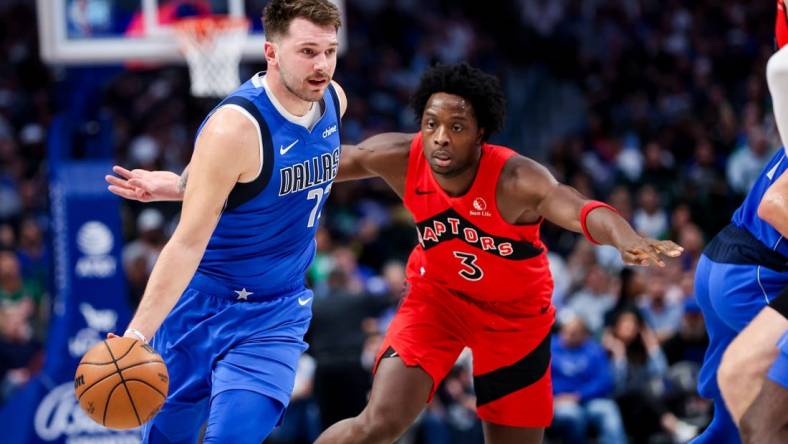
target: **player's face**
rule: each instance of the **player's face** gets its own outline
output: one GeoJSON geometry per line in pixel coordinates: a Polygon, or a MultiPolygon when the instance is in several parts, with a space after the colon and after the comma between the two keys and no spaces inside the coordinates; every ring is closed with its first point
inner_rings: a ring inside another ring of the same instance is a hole
{"type": "Polygon", "coordinates": [[[457,176],[475,165],[479,158],[483,132],[478,126],[475,114],[470,102],[459,96],[441,92],[432,95],[425,106],[421,122],[424,154],[434,173],[449,177],[457,176]]]}
{"type": "Polygon", "coordinates": [[[288,32],[273,42],[275,54],[273,62],[278,70],[282,81],[286,89],[291,93],[302,100],[314,102],[320,100],[334,73],[337,60],[337,49],[338,43],[336,29],[332,26],[320,26],[302,18],[296,18],[291,22],[288,32]]]}

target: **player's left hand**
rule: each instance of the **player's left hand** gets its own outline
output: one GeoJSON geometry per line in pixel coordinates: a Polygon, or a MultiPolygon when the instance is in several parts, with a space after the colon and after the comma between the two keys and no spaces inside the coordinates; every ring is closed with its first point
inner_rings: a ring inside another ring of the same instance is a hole
{"type": "Polygon", "coordinates": [[[672,241],[668,240],[658,240],[637,236],[632,239],[623,243],[618,246],[622,259],[626,265],[635,265],[646,266],[653,264],[662,267],[666,266],[661,256],[672,257],[678,257],[685,249],[672,241]]]}
{"type": "Polygon", "coordinates": [[[108,175],[104,177],[108,184],[108,190],[117,195],[126,199],[144,202],[175,200],[181,200],[182,196],[178,190],[177,184],[180,177],[176,174],[168,171],[150,171],[141,169],[128,170],[116,164],[112,170],[118,176],[108,175]]]}

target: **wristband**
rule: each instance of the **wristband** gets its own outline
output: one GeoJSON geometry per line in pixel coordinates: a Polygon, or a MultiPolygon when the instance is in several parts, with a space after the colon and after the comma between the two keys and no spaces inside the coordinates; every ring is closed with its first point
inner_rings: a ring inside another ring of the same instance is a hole
{"type": "Polygon", "coordinates": [[[617,214],[620,214],[615,208],[606,203],[599,201],[593,200],[589,201],[582,207],[579,220],[584,236],[593,244],[598,245],[602,245],[593,238],[590,233],[587,226],[586,220],[590,212],[598,208],[606,208],[612,211],[617,214]]]}
{"type": "Polygon", "coordinates": [[[124,336],[130,334],[134,336],[139,340],[144,343],[147,344],[147,340],[145,336],[138,330],[133,328],[127,328],[127,329],[124,334],[124,336]]]}

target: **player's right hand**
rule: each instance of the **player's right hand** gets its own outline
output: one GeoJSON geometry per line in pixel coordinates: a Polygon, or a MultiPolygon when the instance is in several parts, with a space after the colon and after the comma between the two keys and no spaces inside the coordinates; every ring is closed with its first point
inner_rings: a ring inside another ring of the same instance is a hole
{"type": "Polygon", "coordinates": [[[117,195],[126,199],[144,202],[176,200],[182,200],[182,196],[177,187],[179,175],[168,171],[152,171],[141,169],[128,170],[116,164],[112,169],[118,176],[108,175],[104,179],[109,183],[108,190],[117,195]]]}

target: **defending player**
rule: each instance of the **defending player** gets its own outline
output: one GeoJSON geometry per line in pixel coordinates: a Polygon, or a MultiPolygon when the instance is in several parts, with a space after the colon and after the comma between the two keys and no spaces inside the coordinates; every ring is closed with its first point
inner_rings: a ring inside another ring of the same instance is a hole
{"type": "MultiPolygon", "coordinates": [[[[403,200],[417,222],[420,244],[410,258],[409,294],[391,325],[380,353],[369,406],[357,417],[335,424],[317,442],[392,442],[405,431],[431,397],[465,345],[473,348],[478,414],[483,419],[487,443],[541,442],[544,427],[551,422],[553,408],[549,370],[549,332],[555,313],[550,301],[552,282],[544,247],[539,238],[539,225],[544,218],[584,235],[592,241],[617,246],[626,264],[664,265],[659,255],[678,256],[682,249],[672,242],[641,238],[609,205],[585,199],[573,189],[555,181],[547,169],[509,149],[488,144],[486,140],[503,125],[504,99],[497,79],[465,65],[433,67],[424,76],[414,97],[414,109],[420,117],[421,133],[415,134],[392,133],[375,136],[355,147],[343,147],[338,180],[381,176],[403,200]]],[[[135,183],[150,191],[146,177],[150,172],[139,172],[135,183]]],[[[137,192],[140,187],[127,184],[137,192]]]]}
{"type": "MultiPolygon", "coordinates": [[[[204,442],[260,444],[280,419],[291,395],[297,361],[307,345],[302,341],[310,320],[312,293],[304,286],[304,273],[314,255],[314,236],[320,212],[337,171],[340,149],[338,128],[345,105],[344,93],[331,80],[336,65],[337,33],[340,22],[338,10],[329,0],[273,0],[265,7],[263,19],[267,39],[264,49],[269,72],[256,75],[224,100],[205,120],[199,131],[189,169],[180,222],[157,261],[140,304],[124,335],[151,341],[164,358],[170,373],[170,394],[159,414],[144,427],[144,443],[194,443],[205,419],[208,423],[204,442]]],[[[129,191],[123,183],[119,192],[129,191]]]]}

